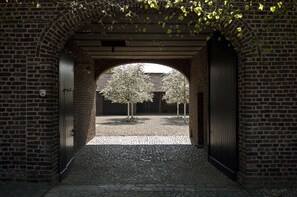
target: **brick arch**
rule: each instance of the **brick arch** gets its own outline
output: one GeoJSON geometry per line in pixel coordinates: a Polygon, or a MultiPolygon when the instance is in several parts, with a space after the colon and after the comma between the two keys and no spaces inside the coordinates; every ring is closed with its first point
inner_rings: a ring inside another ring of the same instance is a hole
{"type": "MultiPolygon", "coordinates": [[[[48,95],[48,102],[53,105],[58,104],[58,73],[57,75],[59,54],[66,42],[74,33],[77,29],[101,17],[101,7],[92,7],[94,8],[83,10],[78,10],[74,12],[68,11],[63,12],[52,21],[43,31],[38,41],[36,49],[36,59],[33,61],[28,61],[31,67],[28,72],[41,68],[53,71],[50,77],[50,81],[48,79],[40,79],[40,83],[49,90],[48,95]]],[[[261,55],[259,48],[254,38],[256,37],[248,23],[243,20],[235,21],[235,22],[227,28],[221,31],[226,37],[230,38],[230,41],[237,51],[239,58],[238,71],[239,85],[239,105],[243,105],[241,101],[245,94],[243,88],[245,82],[244,77],[246,77],[244,68],[246,63],[253,61],[261,55]],[[244,34],[242,38],[237,38],[237,33],[236,28],[239,26],[243,27],[244,34]]],[[[51,172],[55,175],[58,162],[58,154],[59,144],[57,143],[58,135],[58,112],[58,107],[53,107],[50,112],[51,116],[48,125],[44,125],[46,131],[49,128],[54,131],[50,136],[52,140],[50,144],[43,147],[49,146],[50,147],[47,151],[51,152],[51,164],[50,164],[55,172],[51,172]]],[[[186,67],[186,69],[182,66],[191,64],[190,60],[179,63],[179,67],[172,66],[178,62],[175,60],[148,60],[144,62],[157,63],[167,65],[180,71],[190,79],[190,68],[186,67]]],[[[242,144],[244,144],[244,136],[239,139],[239,151],[241,155],[245,150],[242,144]]],[[[240,173],[244,173],[245,164],[244,161],[240,160],[240,173]]],[[[114,61],[112,65],[116,66],[124,63],[124,60],[112,60],[114,61]]],[[[29,92],[36,92],[40,88],[31,86],[27,91],[29,92]]],[[[96,70],[95,72],[94,81],[104,70],[96,70]]],[[[35,77],[28,77],[28,83],[35,83],[35,77]]],[[[244,117],[242,112],[239,109],[239,124],[244,117]]],[[[127,60],[126,63],[139,62],[138,60],[127,60]]],[[[34,129],[34,124],[28,124],[28,129],[34,129]]],[[[36,117],[37,122],[40,117],[36,117]]],[[[245,126],[239,125],[240,128],[245,126]]],[[[242,133],[240,129],[238,133],[242,133]]],[[[29,139],[27,143],[31,143],[29,139]]],[[[44,102],[42,99],[40,103],[44,102]]]]}
{"type": "Polygon", "coordinates": [[[49,51],[53,53],[58,52],[63,48],[66,42],[74,33],[78,29],[82,26],[90,23],[98,17],[99,11],[97,10],[98,13],[95,12],[95,10],[79,10],[74,12],[68,11],[70,12],[64,12],[55,19],[54,19],[52,23],[47,26],[41,34],[38,43],[36,54],[38,56],[47,55],[45,54],[49,51]]]}
{"type": "Polygon", "coordinates": [[[250,26],[245,20],[239,20],[235,21],[229,26],[219,31],[230,41],[238,55],[243,56],[251,55],[256,57],[261,56],[261,52],[259,47],[257,43],[257,37],[255,33],[250,26]],[[243,36],[238,38],[237,33],[237,27],[241,27],[243,31],[243,36]]]}
{"type": "Polygon", "coordinates": [[[97,60],[95,63],[95,72],[94,76],[96,81],[99,79],[100,75],[106,71],[107,70],[114,67],[126,64],[135,63],[154,63],[159,64],[170,67],[181,72],[189,81],[190,79],[190,69],[191,61],[188,59],[173,59],[175,60],[167,59],[169,60],[165,59],[157,60],[159,59],[149,60],[132,60],[124,59],[126,60],[117,59],[111,60],[113,59],[110,59],[106,60],[97,60]]]}
{"type": "MultiPolygon", "coordinates": [[[[75,32],[79,28],[84,25],[89,24],[93,21],[102,17],[102,6],[94,6],[87,9],[81,9],[74,11],[64,11],[58,16],[44,29],[39,38],[37,46],[36,54],[38,57],[43,54],[47,54],[48,51],[52,52],[59,52],[63,47],[66,42],[75,32]]],[[[225,28],[220,31],[229,38],[236,50],[240,53],[243,46],[244,47],[248,47],[250,52],[257,56],[261,54],[257,42],[256,36],[252,29],[249,25],[245,20],[235,20],[231,25],[225,28]],[[243,37],[239,38],[235,35],[237,35],[236,27],[243,27],[243,37]]],[[[117,13],[119,11],[115,10],[113,11],[117,13]]]]}

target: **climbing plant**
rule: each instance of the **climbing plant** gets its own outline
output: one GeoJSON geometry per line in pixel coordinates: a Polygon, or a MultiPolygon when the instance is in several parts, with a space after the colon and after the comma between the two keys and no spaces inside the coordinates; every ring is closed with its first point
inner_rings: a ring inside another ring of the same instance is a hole
{"type": "MultiPolygon", "coordinates": [[[[274,15],[285,14],[287,10],[292,8],[296,9],[296,0],[281,1],[251,0],[250,1],[246,0],[239,1],[231,0],[133,0],[138,3],[140,8],[145,10],[152,9],[165,13],[164,19],[160,19],[159,23],[162,27],[167,29],[167,33],[170,34],[174,29],[179,30],[179,25],[167,25],[168,21],[173,18],[177,18],[182,21],[186,18],[190,18],[190,23],[195,24],[195,29],[192,33],[198,33],[206,27],[211,27],[214,29],[221,29],[229,25],[234,21],[243,19],[247,12],[258,10],[272,13],[266,18],[272,20],[274,15]]],[[[56,5],[64,8],[73,10],[82,9],[87,9],[98,5],[104,7],[101,14],[108,16],[112,16],[115,9],[122,13],[127,17],[133,17],[137,15],[126,1],[116,0],[55,0],[56,5]]],[[[36,0],[32,0],[32,5],[40,9],[43,5],[44,1],[36,0]]],[[[238,26],[236,30],[239,38],[243,33],[243,27],[238,26]]],[[[7,2],[15,2],[21,4],[25,2],[21,0],[4,0],[7,2]]],[[[151,20],[148,16],[145,20],[151,20]]]]}
{"type": "MultiPolygon", "coordinates": [[[[296,12],[297,8],[297,0],[243,0],[239,1],[233,0],[133,0],[129,1],[117,0],[54,0],[50,2],[57,6],[57,7],[73,11],[89,9],[96,7],[100,7],[102,17],[111,17],[111,24],[105,25],[103,21],[97,21],[109,30],[113,30],[113,24],[117,23],[117,19],[122,20],[125,18],[132,23],[134,18],[138,17],[139,14],[148,10],[153,10],[158,16],[158,24],[163,27],[169,36],[173,34],[173,32],[176,37],[181,30],[178,23],[173,24],[169,21],[175,20],[180,21],[186,21],[188,25],[194,28],[189,31],[189,34],[193,35],[198,34],[205,29],[210,28],[215,31],[216,30],[221,31],[236,21],[244,20],[250,14],[259,14],[263,15],[263,21],[261,18],[261,23],[272,24],[275,18],[282,16],[289,15],[290,10],[296,12]],[[125,17],[117,17],[120,12],[125,17]]],[[[42,0],[31,0],[31,5],[37,9],[47,6],[48,1],[42,0]]],[[[245,32],[245,27],[241,23],[237,23],[235,29],[237,37],[242,37],[245,32]]],[[[155,22],[155,17],[153,20],[151,15],[149,15],[144,18],[141,18],[143,24],[148,24],[153,21],[155,22]]],[[[19,4],[28,3],[28,0],[5,0],[8,4],[13,2],[19,4]]],[[[135,30],[145,32],[148,30],[142,26],[140,30],[136,25],[135,30]]],[[[271,31],[267,27],[260,27],[258,31],[271,31]]],[[[255,40],[256,45],[261,45],[260,41],[256,39],[255,40]]],[[[293,39],[297,39],[297,35],[293,35],[293,39]]],[[[292,21],[288,23],[296,23],[296,20],[292,21]]]]}

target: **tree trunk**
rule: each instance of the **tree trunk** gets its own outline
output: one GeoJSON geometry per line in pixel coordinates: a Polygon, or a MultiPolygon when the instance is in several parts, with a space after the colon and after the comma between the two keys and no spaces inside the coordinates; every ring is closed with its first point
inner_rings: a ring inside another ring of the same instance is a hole
{"type": "Polygon", "coordinates": [[[135,104],[131,103],[131,119],[135,118],[134,117],[133,115],[134,113],[134,105],[135,104]]]}
{"type": "Polygon", "coordinates": [[[127,106],[127,117],[129,120],[130,116],[130,103],[128,101],[127,106]]]}
{"type": "Polygon", "coordinates": [[[179,119],[179,103],[177,103],[177,116],[179,119]]]}
{"type": "Polygon", "coordinates": [[[184,104],[183,102],[184,106],[184,122],[186,122],[186,101],[185,103],[186,97],[186,79],[184,76],[184,82],[183,86],[184,84],[183,90],[184,104]]]}
{"type": "Polygon", "coordinates": [[[186,123],[186,103],[184,103],[184,120],[186,123]]]}

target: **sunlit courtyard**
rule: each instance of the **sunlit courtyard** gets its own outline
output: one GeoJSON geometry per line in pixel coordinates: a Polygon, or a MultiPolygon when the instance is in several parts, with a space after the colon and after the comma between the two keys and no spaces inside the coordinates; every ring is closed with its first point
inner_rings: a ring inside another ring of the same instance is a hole
{"type": "Polygon", "coordinates": [[[126,116],[96,116],[96,135],[101,136],[189,136],[188,115],[185,120],[182,116],[178,117],[174,115],[149,115],[151,116],[145,115],[140,116],[136,115],[132,121],[127,121],[126,116]]]}

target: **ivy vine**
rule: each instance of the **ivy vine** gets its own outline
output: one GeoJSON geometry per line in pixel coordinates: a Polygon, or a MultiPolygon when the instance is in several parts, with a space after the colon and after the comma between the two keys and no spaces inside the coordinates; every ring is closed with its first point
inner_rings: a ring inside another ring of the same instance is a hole
{"type": "MultiPolygon", "coordinates": [[[[239,1],[231,0],[133,0],[141,10],[155,10],[156,13],[162,13],[161,18],[158,19],[158,23],[162,28],[166,29],[167,34],[171,35],[174,32],[181,33],[180,26],[177,24],[173,25],[168,23],[173,19],[181,21],[189,21],[188,24],[195,27],[195,28],[188,33],[192,34],[198,34],[207,28],[219,31],[227,27],[236,21],[242,20],[250,14],[261,13],[265,16],[264,21],[269,26],[278,17],[282,15],[288,15],[289,10],[290,11],[296,12],[297,5],[296,0],[290,0],[282,1],[278,0],[274,1],[258,0],[243,0],[239,1]]],[[[74,11],[82,9],[87,9],[99,6],[104,9],[101,10],[102,16],[112,18],[112,24],[107,28],[112,29],[113,25],[116,21],[115,11],[118,13],[122,13],[127,19],[133,22],[133,19],[138,16],[139,12],[135,12],[132,3],[128,4],[128,1],[116,0],[53,0],[57,7],[74,11]]],[[[46,5],[46,1],[38,0],[32,0],[31,3],[35,8],[39,9],[46,5]]],[[[242,37],[244,33],[244,26],[236,26],[236,34],[238,38],[242,37]]],[[[22,4],[27,1],[21,0],[4,0],[8,3],[13,3],[22,4]]],[[[149,15],[144,20],[146,24],[153,20],[149,15]]],[[[137,29],[137,31],[147,32],[147,28],[137,29]]]]}

